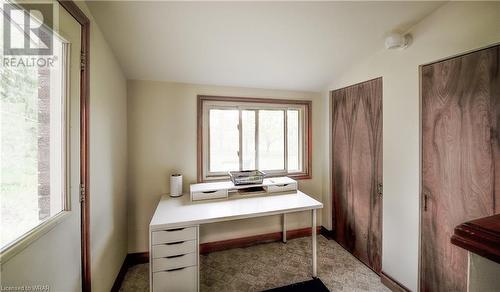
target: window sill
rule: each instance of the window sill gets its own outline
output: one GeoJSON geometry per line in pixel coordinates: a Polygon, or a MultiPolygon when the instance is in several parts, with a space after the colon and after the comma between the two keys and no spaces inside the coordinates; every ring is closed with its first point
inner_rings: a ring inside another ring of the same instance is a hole
{"type": "Polygon", "coordinates": [[[45,234],[47,233],[57,225],[63,221],[70,215],[70,211],[61,211],[61,212],[39,225],[28,232],[14,242],[2,249],[0,253],[0,263],[3,264],[30,245],[45,234]]]}
{"type": "Polygon", "coordinates": [[[312,179],[312,175],[307,173],[302,173],[298,174],[295,174],[285,175],[295,180],[301,180],[312,179]]]}

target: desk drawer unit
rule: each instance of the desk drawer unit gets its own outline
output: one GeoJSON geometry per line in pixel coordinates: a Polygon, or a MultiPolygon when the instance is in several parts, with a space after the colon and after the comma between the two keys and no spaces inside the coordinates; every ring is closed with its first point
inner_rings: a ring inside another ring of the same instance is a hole
{"type": "Polygon", "coordinates": [[[267,186],[267,192],[270,193],[290,192],[298,190],[297,189],[297,184],[295,183],[286,183],[288,184],[273,185],[267,186]]]}
{"type": "Polygon", "coordinates": [[[158,272],[154,272],[152,277],[153,279],[153,292],[192,292],[197,291],[198,287],[197,281],[198,281],[197,266],[192,266],[188,267],[158,272]]]}
{"type": "Polygon", "coordinates": [[[197,263],[197,253],[189,253],[187,254],[173,256],[162,258],[154,258],[152,266],[153,272],[165,271],[184,267],[195,266],[197,263]]]}
{"type": "Polygon", "coordinates": [[[220,190],[216,190],[202,191],[192,192],[191,195],[191,200],[194,201],[205,200],[210,199],[214,199],[227,198],[228,196],[228,190],[226,189],[222,189],[220,190]]]}
{"type": "Polygon", "coordinates": [[[153,292],[180,292],[185,291],[194,292],[198,291],[198,226],[191,226],[179,228],[151,231],[151,261],[150,265],[151,281],[151,288],[153,292]]]}
{"type": "Polygon", "coordinates": [[[152,245],[152,258],[160,258],[173,256],[196,252],[197,248],[197,240],[191,240],[189,241],[185,241],[169,243],[157,245],[152,245]]]}
{"type": "Polygon", "coordinates": [[[197,235],[197,227],[186,227],[184,228],[179,228],[160,231],[156,231],[152,232],[152,244],[154,245],[175,242],[191,240],[195,240],[197,235]]]}

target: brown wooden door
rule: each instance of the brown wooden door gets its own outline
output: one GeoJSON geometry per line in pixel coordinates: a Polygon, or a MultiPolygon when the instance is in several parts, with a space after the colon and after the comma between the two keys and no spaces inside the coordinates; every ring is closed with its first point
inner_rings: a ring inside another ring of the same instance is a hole
{"type": "Polygon", "coordinates": [[[499,212],[498,203],[500,199],[500,148],[499,139],[500,105],[499,46],[483,50],[422,67],[421,75],[422,85],[422,199],[421,218],[421,260],[420,287],[422,291],[467,291],[467,255],[466,251],[449,243],[455,226],[475,218],[495,214],[495,195],[497,203],[496,211],[499,212]]]}
{"type": "Polygon", "coordinates": [[[382,78],[378,78],[332,92],[332,169],[333,223],[335,240],[355,256],[378,273],[381,271],[381,219],[382,199],[377,190],[382,183],[382,78]]]}

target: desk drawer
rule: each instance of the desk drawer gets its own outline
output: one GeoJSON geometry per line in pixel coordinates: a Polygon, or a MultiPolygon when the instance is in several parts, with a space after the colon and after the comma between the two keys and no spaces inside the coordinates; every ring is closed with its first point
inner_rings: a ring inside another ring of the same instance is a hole
{"type": "Polygon", "coordinates": [[[180,255],[196,252],[196,248],[197,240],[192,240],[190,241],[184,241],[164,244],[156,245],[152,245],[152,258],[159,258],[180,255]]]}
{"type": "Polygon", "coordinates": [[[196,192],[192,192],[191,197],[192,201],[204,200],[208,199],[212,199],[227,198],[228,196],[228,192],[227,188],[222,190],[204,191],[196,192]]]}
{"type": "Polygon", "coordinates": [[[297,184],[295,183],[290,183],[286,184],[274,185],[267,186],[267,192],[269,193],[288,192],[296,191],[297,189],[297,184]]]}
{"type": "Polygon", "coordinates": [[[185,227],[187,228],[182,228],[166,230],[162,231],[156,231],[152,232],[152,245],[167,243],[183,241],[196,239],[197,233],[197,227],[185,227]]]}
{"type": "Polygon", "coordinates": [[[152,266],[153,272],[164,271],[179,268],[193,266],[197,264],[197,253],[189,253],[187,254],[181,255],[162,258],[157,258],[153,259],[153,264],[152,266]]]}
{"type": "Polygon", "coordinates": [[[197,291],[198,286],[197,267],[193,266],[194,267],[189,267],[167,271],[162,271],[153,273],[153,292],[193,292],[197,291]]]}

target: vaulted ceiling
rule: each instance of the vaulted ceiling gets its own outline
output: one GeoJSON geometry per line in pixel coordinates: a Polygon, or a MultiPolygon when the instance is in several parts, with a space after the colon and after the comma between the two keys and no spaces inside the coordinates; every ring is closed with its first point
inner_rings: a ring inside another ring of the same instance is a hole
{"type": "Polygon", "coordinates": [[[384,49],[384,36],[394,30],[405,31],[440,6],[442,2],[237,2],[170,2],[90,1],[88,5],[122,67],[127,79],[159,80],[218,85],[314,91],[321,90],[344,70],[369,54],[384,49]]]}

